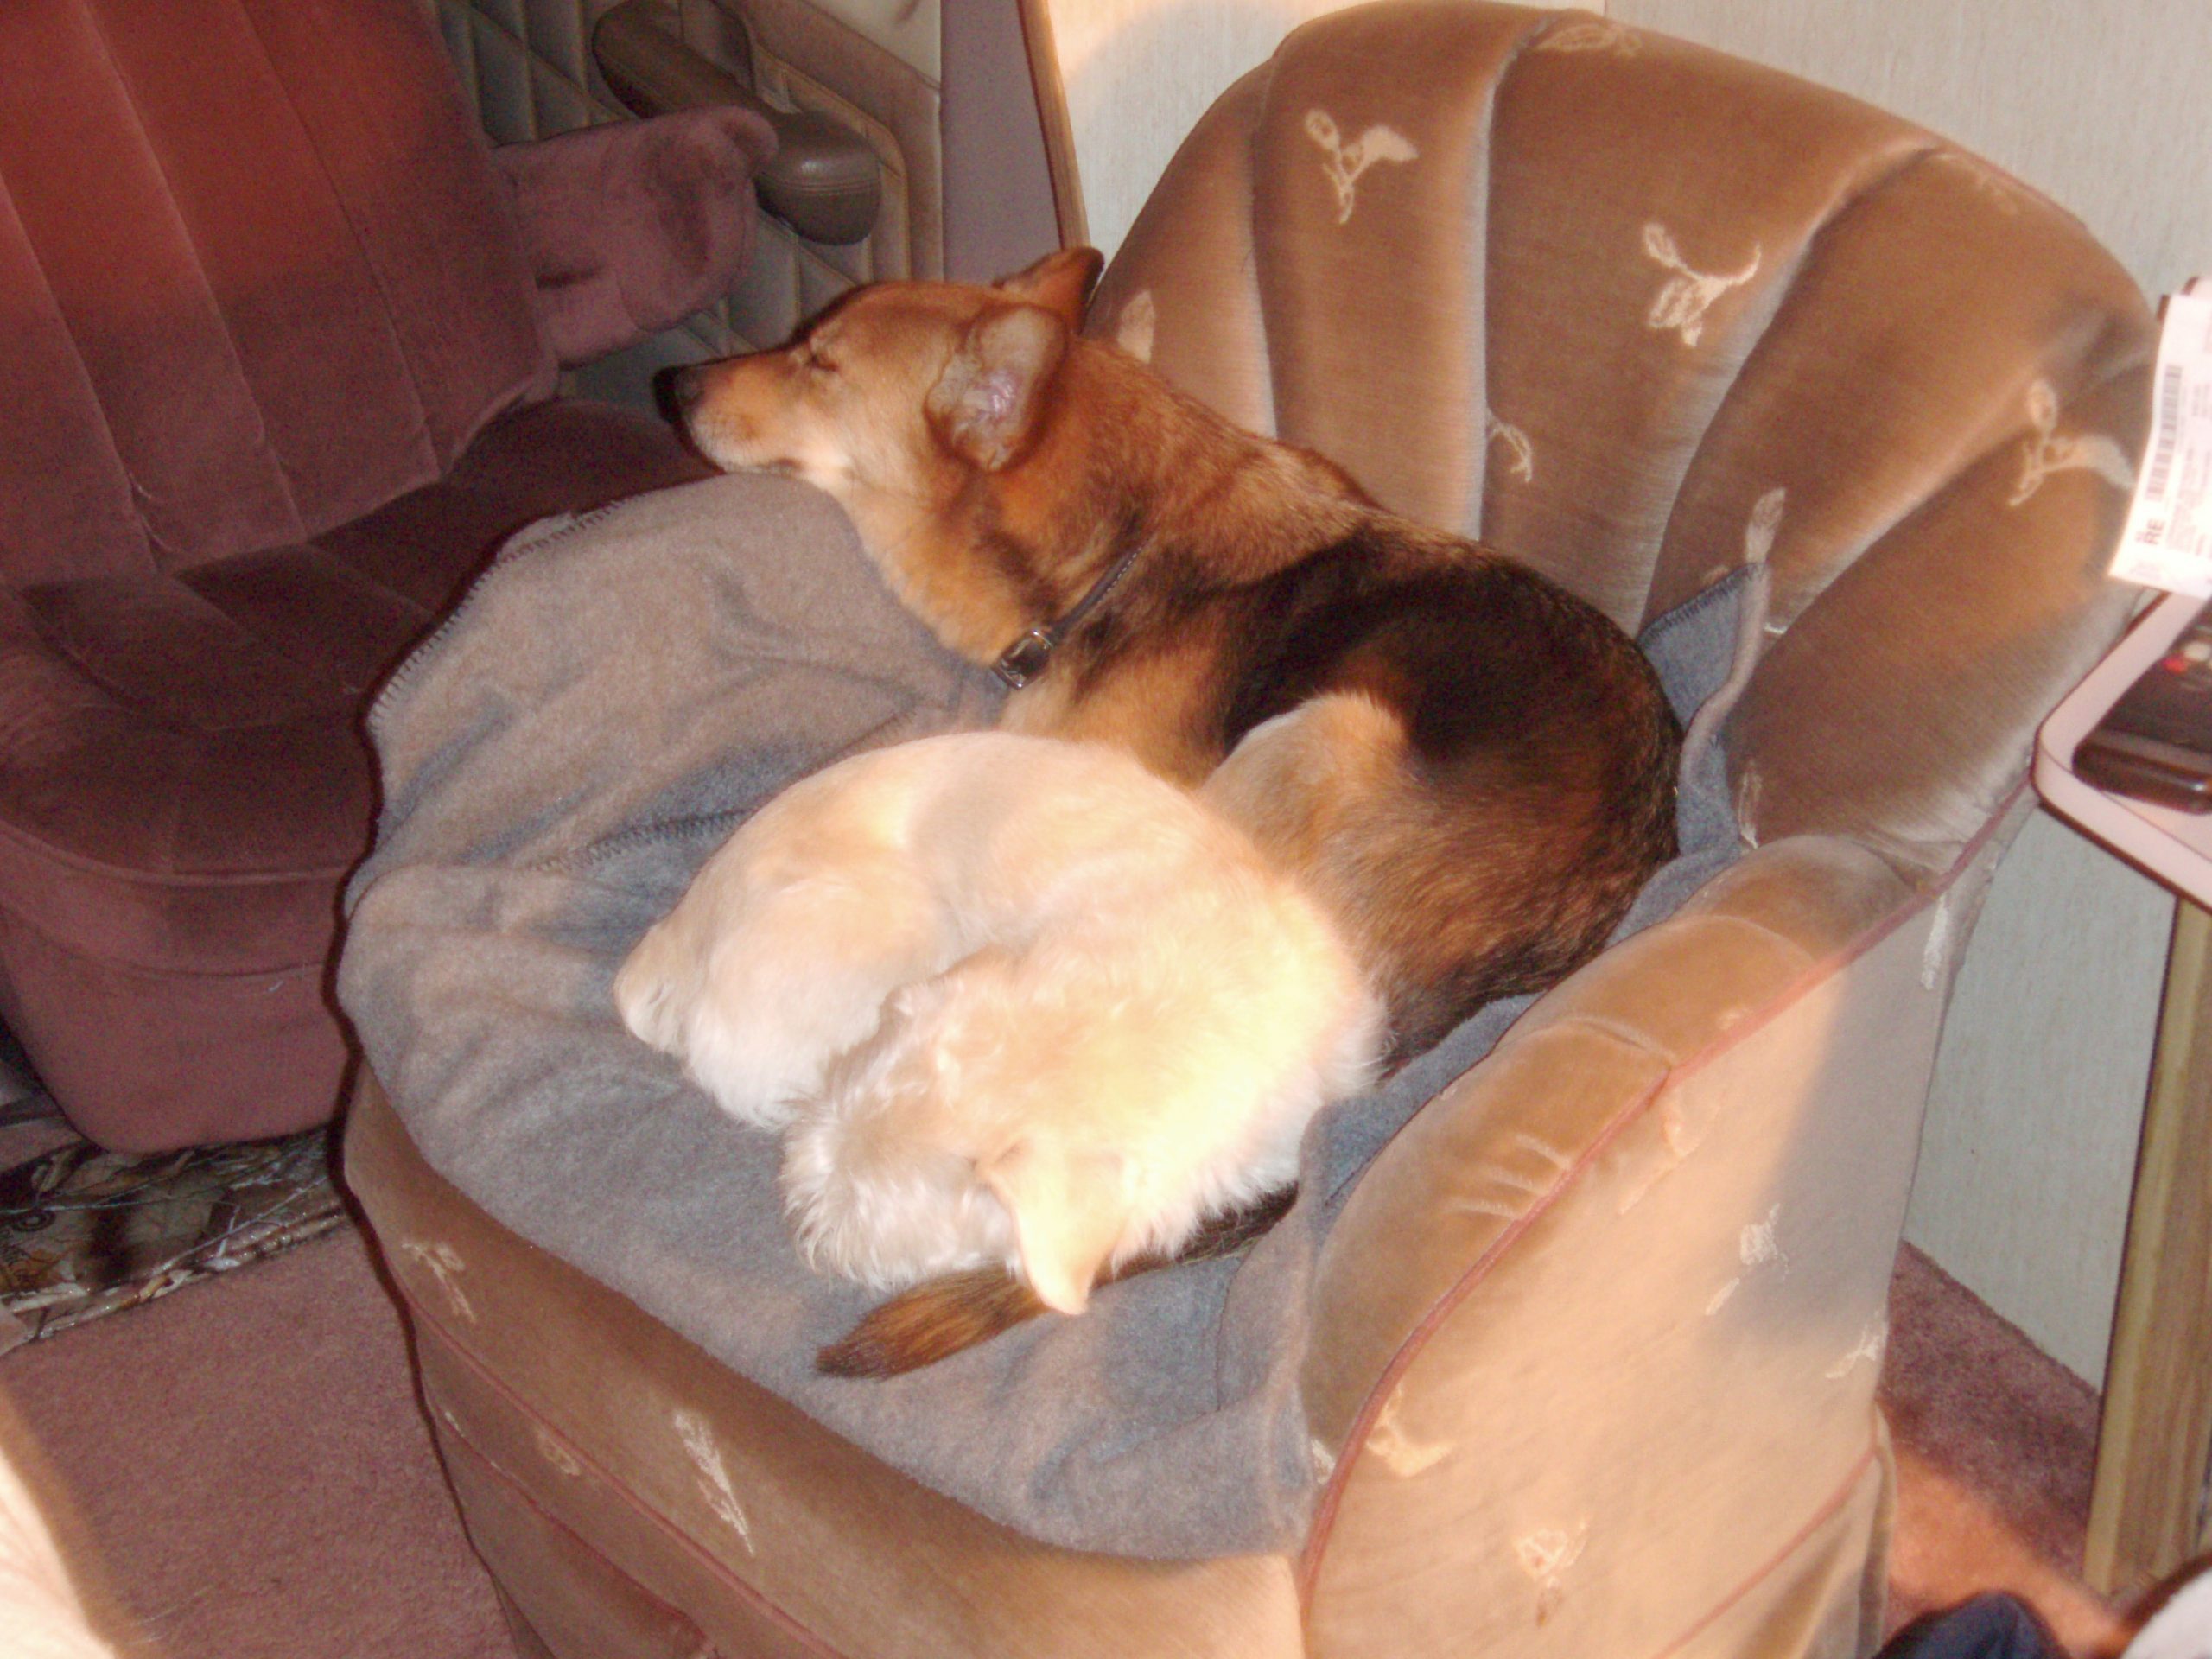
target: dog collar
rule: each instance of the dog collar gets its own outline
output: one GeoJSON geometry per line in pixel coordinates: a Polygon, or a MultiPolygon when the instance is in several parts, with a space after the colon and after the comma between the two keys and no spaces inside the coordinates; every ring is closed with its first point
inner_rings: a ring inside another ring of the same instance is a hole
{"type": "Polygon", "coordinates": [[[1132,546],[1090,588],[1062,620],[1047,626],[1031,628],[1000,655],[992,666],[992,672],[1010,689],[1018,690],[1042,675],[1054,652],[1129,570],[1141,550],[1141,542],[1132,546]]]}

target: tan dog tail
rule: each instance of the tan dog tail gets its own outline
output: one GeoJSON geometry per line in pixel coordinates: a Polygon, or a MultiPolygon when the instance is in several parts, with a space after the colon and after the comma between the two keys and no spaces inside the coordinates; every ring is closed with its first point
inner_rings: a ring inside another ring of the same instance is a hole
{"type": "MultiPolygon", "coordinates": [[[[845,1337],[817,1351],[817,1369],[824,1375],[880,1380],[936,1363],[1049,1311],[1026,1282],[999,1268],[983,1268],[933,1278],[871,1309],[845,1337]]],[[[1172,1258],[1150,1254],[1124,1263],[1109,1275],[1109,1282],[1177,1262],[1205,1260],[1232,1254],[1271,1229],[1289,1211],[1296,1189],[1289,1189],[1206,1223],[1182,1251],[1172,1258]]]]}
{"type": "Polygon", "coordinates": [[[882,1379],[938,1363],[1047,1311],[1045,1304],[1025,1282],[1000,1268],[988,1268],[943,1276],[914,1287],[870,1311],[845,1338],[818,1351],[816,1367],[825,1375],[882,1379]]]}

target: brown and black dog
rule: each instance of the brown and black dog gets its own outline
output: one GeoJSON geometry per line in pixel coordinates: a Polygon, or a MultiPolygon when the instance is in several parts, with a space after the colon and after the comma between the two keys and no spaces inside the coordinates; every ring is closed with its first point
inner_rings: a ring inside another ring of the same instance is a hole
{"type": "MultiPolygon", "coordinates": [[[[1649,664],[1607,617],[1540,575],[1477,543],[1386,512],[1326,458],[1238,429],[1120,350],[1077,333],[1100,256],[1074,249],[995,286],[891,283],[847,296],[785,348],[679,371],[670,390],[694,443],[719,466],[790,473],[837,499],[893,591],[954,652],[995,668],[1014,687],[1001,723],[1022,731],[1118,744],[1239,822],[1332,913],[1389,1011],[1392,1061],[1426,1049],[1484,1001],[1548,987],[1598,951],[1650,873],[1674,852],[1673,793],[1680,733],[1649,664]]],[[[870,1318],[887,1349],[825,1352],[825,1363],[847,1370],[904,1370],[976,1339],[926,1285],[870,1318]]],[[[976,1281],[963,1294],[989,1332],[1033,1309],[1016,1289],[976,1281]]]]}

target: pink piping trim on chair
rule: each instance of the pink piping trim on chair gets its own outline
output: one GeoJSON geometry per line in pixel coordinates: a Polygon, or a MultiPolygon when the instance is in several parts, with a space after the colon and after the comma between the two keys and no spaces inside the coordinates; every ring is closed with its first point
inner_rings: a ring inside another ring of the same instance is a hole
{"type": "Polygon", "coordinates": [[[1866,1452],[1854,1462],[1843,1482],[1831,1497],[1818,1506],[1810,1518],[1755,1572],[1731,1591],[1656,1656],[1656,1659],[1671,1659],[1778,1569],[1840,1511],[1877,1456],[1877,1447],[1871,1442],[1866,1452]]]}
{"type": "MultiPolygon", "coordinates": [[[[728,1586],[740,1599],[810,1651],[828,1659],[847,1659],[842,1649],[834,1647],[758,1588],[734,1573],[676,1522],[639,1500],[625,1483],[557,1429],[531,1403],[486,1366],[461,1338],[394,1274],[394,1281],[413,1318],[434,1330],[448,1350],[479,1379],[537,1430],[564,1450],[632,1509],[666,1535],[710,1575],[728,1586]]],[[[528,1489],[503,1472],[456,1423],[447,1424],[474,1452],[529,1497],[528,1489]]],[[[597,1547],[579,1540],[605,1560],[597,1547]]],[[[639,1584],[641,1592],[653,1593],[639,1584]]]]}
{"type": "MultiPolygon", "coordinates": [[[[549,1528],[566,1536],[577,1550],[593,1558],[631,1586],[638,1595],[696,1630],[697,1627],[683,1611],[660,1597],[638,1581],[592,1543],[539,1502],[525,1485],[505,1469],[462,1431],[453,1431],[454,1446],[474,1463],[486,1478],[507,1489],[512,1497],[549,1528]]],[[[519,1604],[512,1601],[508,1604],[521,1613],[519,1604]]]]}
{"type": "MultiPolygon", "coordinates": [[[[1968,841],[1939,881],[1915,893],[1846,947],[1812,964],[1761,1013],[1737,1026],[1663,1074],[1650,1088],[1624,1106],[1528,1211],[1509,1224],[1408,1333],[1361,1405],[1332,1474],[1318,1500],[1309,1538],[1296,1563],[1296,1581],[1301,1618],[1309,1611],[1344,1487],[1387,1402],[1433,1334],[1485,1278],[1498,1258],[1573,1186],[1616,1137],[1637,1120],[1669,1085],[1701,1070],[1753,1036],[1830,977],[1873,950],[1910,919],[1945,895],[1975,860],[2028,788],[2024,782],[2016,785],[1968,841]]],[[[1751,1586],[1747,1584],[1707,1614],[1708,1621],[1751,1586]]]]}

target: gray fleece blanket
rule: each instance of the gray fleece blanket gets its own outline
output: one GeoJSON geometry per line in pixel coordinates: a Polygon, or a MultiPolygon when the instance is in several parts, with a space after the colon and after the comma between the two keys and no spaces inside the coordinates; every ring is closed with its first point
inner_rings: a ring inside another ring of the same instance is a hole
{"type": "MultiPolygon", "coordinates": [[[[880,585],[841,512],[804,485],[734,475],[642,497],[596,514],[536,524],[512,542],[454,617],[401,666],[371,714],[385,801],[376,849],[352,880],[339,993],[376,1072],[429,1162],[506,1226],[626,1294],[712,1355],[915,1478],[1033,1536],[1077,1548],[1163,1558],[1281,1548],[1301,1535],[1315,1487],[1297,1382],[1313,1261],[1356,1175],[1418,1107],[1487,1051],[1525,1002],[1492,1005],[1373,1095],[1327,1109],[1308,1133],[1300,1198],[1286,1221],[1243,1256],[1156,1272],[1104,1289],[1082,1319],[1044,1318],[938,1366],[889,1382],[825,1379],[810,1368],[816,1348],[845,1332],[874,1300],[866,1290],[807,1271],[791,1249],[779,1201],[777,1141],[721,1116],[666,1058],[630,1039],[610,1002],[611,976],[639,933],[676,902],[696,868],[753,809],[791,779],[849,753],[942,730],[989,724],[998,701],[988,676],[948,656],[880,585]]],[[[1727,677],[1742,609],[1731,582],[1654,626],[1643,642],[1685,715],[1727,677]]],[[[1737,851],[1715,745],[1685,765],[1682,857],[1656,878],[1623,931],[1667,913],[1737,851]]]]}

